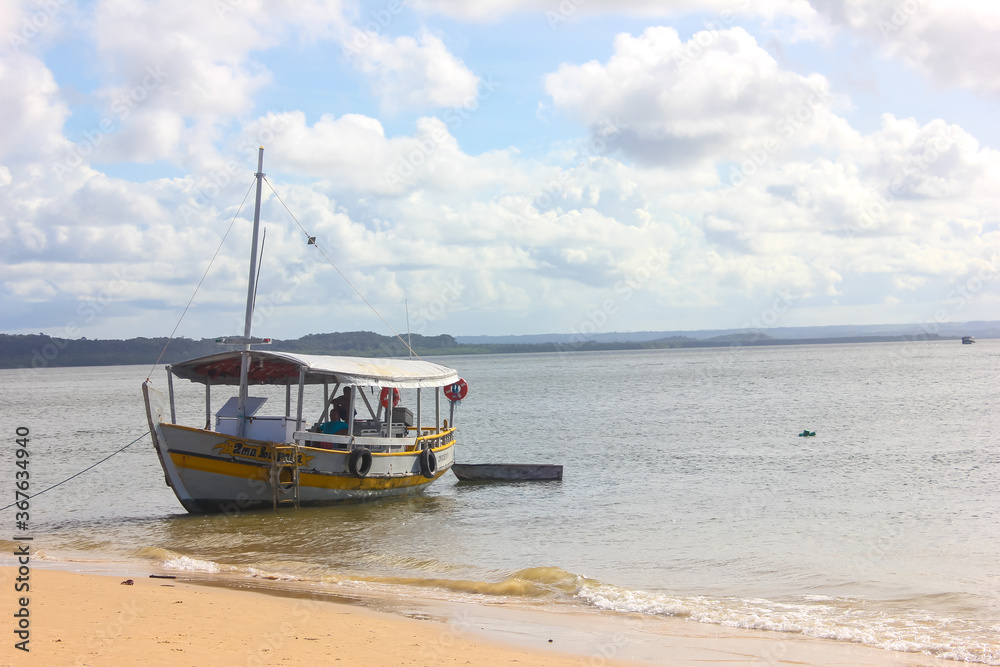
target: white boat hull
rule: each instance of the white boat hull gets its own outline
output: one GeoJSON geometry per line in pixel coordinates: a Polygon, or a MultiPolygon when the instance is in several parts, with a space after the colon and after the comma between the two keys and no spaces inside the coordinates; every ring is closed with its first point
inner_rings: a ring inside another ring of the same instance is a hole
{"type": "MultiPolygon", "coordinates": [[[[430,448],[436,460],[436,469],[430,477],[421,470],[420,450],[371,453],[371,467],[363,477],[352,474],[349,468],[350,451],[298,446],[298,475],[297,494],[290,470],[278,475],[274,465],[274,448],[287,444],[236,437],[222,433],[167,423],[162,420],[162,403],[149,395],[157,392],[147,388],[146,395],[147,412],[154,443],[169,485],[185,508],[193,513],[215,512],[234,513],[246,509],[294,502],[296,494],[299,506],[312,506],[364,501],[418,493],[447,472],[453,464],[454,438],[440,438],[441,445],[430,448]]],[[[367,442],[392,441],[392,438],[370,438],[367,442]]]]}

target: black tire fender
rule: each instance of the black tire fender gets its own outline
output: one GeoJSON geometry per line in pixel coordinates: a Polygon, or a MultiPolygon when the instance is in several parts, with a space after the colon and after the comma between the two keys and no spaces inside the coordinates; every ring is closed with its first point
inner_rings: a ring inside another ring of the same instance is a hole
{"type": "Polygon", "coordinates": [[[435,453],[429,447],[422,450],[419,456],[419,462],[421,474],[426,478],[430,479],[434,478],[437,471],[437,461],[435,453]]]}
{"type": "Polygon", "coordinates": [[[351,474],[356,477],[361,478],[365,477],[370,471],[372,463],[372,454],[367,448],[361,447],[351,451],[348,461],[348,467],[351,474]]]}

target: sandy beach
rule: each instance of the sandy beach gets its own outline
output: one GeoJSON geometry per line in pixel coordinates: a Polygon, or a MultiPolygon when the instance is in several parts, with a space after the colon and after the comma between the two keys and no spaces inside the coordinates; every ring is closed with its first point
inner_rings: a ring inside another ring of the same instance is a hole
{"type": "Polygon", "coordinates": [[[555,666],[668,664],[673,665],[869,665],[873,667],[945,664],[922,656],[777,633],[741,631],[672,619],[655,620],[655,625],[626,617],[615,628],[586,616],[481,605],[469,610],[438,604],[415,614],[417,619],[271,586],[267,583],[153,578],[133,568],[123,568],[121,574],[90,574],[32,567],[28,594],[13,592],[16,568],[4,567],[1,572],[4,616],[9,619],[19,610],[19,595],[29,597],[29,653],[14,648],[20,639],[8,629],[1,654],[3,665],[297,665],[338,663],[348,665],[551,665],[555,666]],[[232,586],[254,586],[257,590],[239,590],[232,586]]]}

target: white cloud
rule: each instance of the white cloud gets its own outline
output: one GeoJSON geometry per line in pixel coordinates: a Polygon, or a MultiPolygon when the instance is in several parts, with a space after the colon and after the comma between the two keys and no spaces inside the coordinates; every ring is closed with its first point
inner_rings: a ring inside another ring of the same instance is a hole
{"type": "Polygon", "coordinates": [[[784,41],[814,40],[825,41],[830,38],[831,26],[846,26],[880,46],[884,52],[925,73],[940,87],[963,87],[993,95],[1000,94],[1000,74],[994,65],[1000,58],[1000,43],[994,38],[1000,29],[1000,4],[980,0],[911,0],[906,2],[858,0],[767,0],[748,2],[728,0],[568,0],[559,3],[548,0],[485,0],[477,3],[460,0],[415,0],[415,8],[464,20],[495,21],[516,13],[541,14],[554,30],[582,16],[606,13],[661,18],[697,13],[705,16],[704,24],[707,29],[729,28],[745,17],[764,18],[765,27],[784,41]]]}
{"type": "Polygon", "coordinates": [[[51,158],[66,143],[62,136],[62,126],[69,114],[69,109],[59,97],[58,87],[51,73],[42,62],[33,56],[21,53],[7,55],[0,59],[0,126],[4,127],[0,135],[0,161],[10,164],[51,158]]]}
{"type": "Polygon", "coordinates": [[[963,87],[992,95],[1000,95],[1000,72],[994,64],[1000,60],[1000,40],[995,39],[1000,30],[1000,4],[978,0],[912,0],[908,2],[869,2],[865,0],[810,0],[815,9],[836,25],[845,25],[881,46],[884,52],[925,73],[940,87],[963,87]]]}
{"type": "Polygon", "coordinates": [[[36,53],[47,48],[64,36],[67,24],[76,15],[76,4],[68,0],[52,0],[44,2],[36,0],[8,0],[0,5],[0,53],[36,53]]]}
{"type": "Polygon", "coordinates": [[[378,35],[364,39],[363,48],[351,47],[352,42],[348,42],[348,52],[359,69],[370,77],[373,92],[382,99],[383,108],[389,111],[459,106],[476,96],[479,80],[460,60],[450,53],[440,38],[425,31],[416,38],[404,36],[391,39],[378,35]]]}
{"type": "MultiPolygon", "coordinates": [[[[114,126],[95,135],[101,146],[69,145],[62,132],[68,115],[92,101],[61,90],[42,59],[44,39],[0,60],[0,180],[0,312],[29,331],[56,330],[75,318],[89,336],[159,334],[186,302],[248,187],[259,143],[266,145],[265,172],[299,221],[378,308],[401,328],[403,298],[426,333],[536,332],[598,326],[607,330],[693,326],[738,326],[778,293],[789,293],[797,312],[818,314],[835,305],[897,315],[932,313],[954,283],[999,260],[1000,156],[950,119],[925,122],[889,114],[874,131],[859,132],[834,113],[842,103],[823,76],[773,58],[757,41],[783,26],[807,26],[811,10],[799,1],[754,5],[765,27],[699,31],[686,42],[666,26],[618,37],[604,61],[566,64],[544,79],[554,108],[589,127],[590,136],[556,142],[525,125],[524,140],[473,151],[458,139],[498,121],[490,108],[472,112],[466,100],[489,87],[431,31],[412,37],[375,37],[353,57],[386,109],[444,108],[438,116],[387,124],[380,116],[310,107],[282,112],[261,102],[272,77],[263,48],[279,58],[294,58],[294,40],[345,40],[352,33],[337,2],[296,6],[254,2],[190,4],[108,2],[97,4],[88,25],[101,57],[91,61],[102,113],[114,126]],[[182,165],[187,176],[128,182],[101,173],[88,164],[109,160],[148,161],[165,158],[182,165]],[[87,323],[76,313],[114,287],[113,299],[87,323]],[[53,179],[53,167],[73,157],[77,165],[53,179]]],[[[273,337],[357,327],[383,330],[367,308],[323,261],[266,187],[263,215],[268,231],[261,295],[279,306],[261,329],[273,337]]],[[[244,208],[181,334],[221,334],[241,317],[240,294],[245,288],[249,207],[244,208]]],[[[579,4],[579,12],[721,12],[734,3],[594,3],[579,4]]],[[[423,3],[465,18],[549,9],[551,3],[423,3]]],[[[987,284],[980,300],[995,298],[996,284],[987,284]]],[[[511,89],[521,94],[528,86],[513,78],[511,89]]],[[[516,101],[533,110],[537,99],[516,101]]]]}
{"type": "Polygon", "coordinates": [[[249,1],[208,3],[156,1],[139,3],[123,0],[102,0],[95,9],[91,23],[91,32],[110,75],[122,82],[104,91],[110,101],[126,95],[133,86],[146,84],[150,68],[164,72],[168,89],[158,98],[184,116],[225,116],[245,113],[252,105],[252,95],[271,78],[261,66],[249,63],[249,55],[281,43],[294,31],[312,40],[342,34],[346,26],[339,1],[301,3],[249,1]]]}
{"type": "MultiPolygon", "coordinates": [[[[814,267],[826,267],[790,280],[773,271],[769,283],[774,287],[789,286],[803,296],[837,292],[847,277],[856,285],[888,275],[893,278],[873,291],[885,289],[910,299],[915,291],[924,299],[942,298],[941,281],[955,281],[1000,259],[992,244],[998,233],[985,231],[1000,209],[1000,199],[987,184],[1000,167],[1000,153],[982,147],[960,128],[937,121],[924,125],[886,115],[881,129],[843,147],[833,160],[789,160],[765,165],[742,186],[729,192],[705,220],[706,233],[713,244],[759,267],[793,257],[803,258],[814,267]]],[[[742,281],[749,285],[751,272],[744,270],[742,281]]]]}
{"type": "Polygon", "coordinates": [[[277,41],[260,30],[254,13],[242,7],[224,15],[217,10],[216,3],[131,2],[104,0],[94,10],[90,28],[99,55],[104,59],[109,81],[95,93],[103,103],[103,122],[108,131],[102,159],[146,162],[180,157],[181,130],[187,122],[214,123],[245,112],[252,107],[253,96],[269,79],[268,72],[247,63],[248,53],[277,41]]]}
{"type": "MultiPolygon", "coordinates": [[[[253,110],[255,96],[272,81],[272,75],[255,56],[297,34],[302,41],[323,40],[343,41],[350,55],[350,23],[342,3],[336,0],[309,3],[219,2],[214,3],[134,2],[104,0],[95,7],[89,26],[99,54],[103,59],[109,81],[95,92],[102,105],[103,144],[95,157],[106,162],[171,160],[198,166],[215,159],[211,147],[225,125],[253,110]]],[[[475,97],[479,80],[462,62],[448,51],[441,39],[425,31],[418,36],[390,39],[376,34],[352,55],[356,67],[370,78],[372,89],[387,110],[458,106],[475,97]]]]}
{"type": "Polygon", "coordinates": [[[480,0],[474,3],[463,0],[414,0],[414,6],[420,10],[439,13],[462,19],[483,21],[499,19],[514,13],[527,12],[550,15],[555,24],[572,18],[578,14],[598,14],[609,13],[649,17],[673,16],[694,11],[731,15],[753,15],[771,17],[784,14],[806,17],[813,15],[806,0],[755,0],[751,2],[743,0],[561,0],[554,2],[550,0],[480,0]]]}
{"type": "MultiPolygon", "coordinates": [[[[301,114],[292,114],[271,143],[264,167],[293,213],[367,296],[392,319],[404,298],[422,332],[481,332],[483,323],[504,316],[510,328],[523,318],[560,330],[595,326],[592,318],[607,318],[604,329],[635,328],[634,319],[669,309],[726,308],[740,327],[747,303],[782,292],[797,302],[906,303],[941,297],[941,280],[955,280],[982,265],[997,234],[983,231],[1000,206],[982,182],[1000,165],[999,157],[954,127],[953,146],[927,162],[914,185],[921,197],[899,196],[890,202],[884,223],[857,227],[865,195],[887,191],[897,170],[907,171],[907,156],[924,155],[940,126],[886,116],[881,130],[846,144],[833,160],[774,159],[726,197],[702,184],[673,179],[673,172],[626,165],[607,157],[582,160],[563,168],[492,154],[471,157],[457,148],[441,151],[395,196],[367,196],[383,187],[381,169],[442,123],[428,118],[414,135],[387,138],[380,122],[363,116],[326,117],[309,126],[301,114]],[[461,172],[489,174],[506,187],[506,193],[436,176],[461,172]],[[887,287],[864,297],[856,286],[882,278],[887,287]],[[539,196],[546,184],[556,184],[548,200],[539,196]],[[359,150],[376,166],[365,172],[359,150]],[[611,318],[601,309],[609,302],[617,314],[611,318]],[[938,184],[924,192],[926,177],[938,184]]],[[[90,183],[39,209],[17,241],[23,259],[3,275],[7,296],[90,303],[124,266],[130,279],[93,326],[121,326],[150,294],[169,307],[182,308],[245,189],[236,182],[185,217],[179,207],[202,191],[195,178],[160,180],[140,185],[93,177],[90,183]],[[159,251],[149,254],[152,236],[159,251]]],[[[296,268],[315,251],[273,197],[266,196],[263,215],[268,231],[266,256],[283,260],[265,263],[261,291],[279,312],[296,317],[268,318],[261,330],[276,337],[339,328],[309,304],[337,303],[338,322],[368,322],[371,329],[381,326],[330,268],[315,255],[305,270],[296,268]]],[[[246,220],[238,222],[185,333],[239,321],[238,295],[245,279],[246,220]]]]}
{"type": "Polygon", "coordinates": [[[261,118],[246,126],[245,133],[252,137],[259,137],[271,129],[271,139],[267,144],[276,167],[322,179],[325,183],[366,193],[400,195],[425,188],[452,191],[458,182],[468,193],[502,180],[505,172],[510,171],[511,159],[507,152],[496,151],[474,158],[462,152],[444,120],[430,117],[419,119],[413,136],[387,137],[379,120],[357,114],[347,114],[339,118],[326,114],[309,127],[302,112],[290,112],[261,118]]]}
{"type": "Polygon", "coordinates": [[[742,28],[697,33],[685,44],[672,27],[652,27],[636,38],[624,33],[615,39],[615,52],[605,65],[594,61],[580,65],[565,65],[546,77],[546,88],[556,106],[596,130],[609,124],[621,129],[615,143],[628,155],[650,164],[696,164],[700,162],[742,158],[743,152],[771,139],[784,145],[810,145],[845,127],[831,112],[832,101],[827,80],[818,74],[804,76],[785,70],[742,28]]]}
{"type": "Polygon", "coordinates": [[[262,65],[254,61],[252,55],[286,41],[292,33],[304,41],[341,38],[348,26],[340,0],[324,0],[307,3],[248,1],[190,2],[103,0],[94,9],[88,27],[106,69],[107,83],[94,93],[102,103],[102,119],[107,140],[100,154],[102,160],[150,162],[155,160],[210,159],[205,149],[191,148],[198,140],[212,139],[216,128],[253,110],[255,94],[272,81],[272,74],[262,65]]]}

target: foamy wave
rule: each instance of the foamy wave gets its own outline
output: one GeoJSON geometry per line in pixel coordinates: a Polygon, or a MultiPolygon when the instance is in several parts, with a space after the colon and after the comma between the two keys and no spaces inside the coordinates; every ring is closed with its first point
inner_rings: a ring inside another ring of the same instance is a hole
{"type": "MultiPolygon", "coordinates": [[[[252,566],[223,564],[208,560],[198,559],[158,547],[144,547],[139,550],[140,556],[159,562],[161,567],[168,570],[198,573],[221,573],[241,575],[262,579],[284,581],[301,581],[302,577],[292,573],[280,570],[270,570],[252,566]]],[[[294,567],[295,563],[289,563],[289,568],[294,567]]]]}
{"type": "Polygon", "coordinates": [[[533,567],[517,571],[510,579],[515,580],[521,580],[534,583],[544,587],[558,590],[567,593],[576,593],[586,578],[558,567],[533,567]]]}
{"type": "Polygon", "coordinates": [[[498,582],[434,578],[406,577],[356,577],[353,579],[388,585],[436,588],[461,593],[476,595],[527,598],[535,598],[547,596],[550,592],[549,588],[527,580],[514,577],[498,582]]]}
{"type": "Polygon", "coordinates": [[[518,598],[526,600],[541,600],[574,596],[585,578],[557,567],[536,567],[517,571],[498,581],[433,577],[414,577],[353,575],[348,579],[329,575],[321,578],[323,582],[346,586],[391,590],[397,594],[403,594],[401,589],[412,588],[443,591],[471,597],[466,599],[478,599],[496,597],[518,598]]]}
{"type": "Polygon", "coordinates": [[[819,596],[804,596],[788,602],[762,599],[712,598],[701,596],[680,596],[632,590],[597,582],[586,582],[576,596],[596,608],[610,611],[684,617],[696,621],[736,628],[798,633],[813,637],[858,643],[895,651],[921,653],[947,659],[1000,665],[1000,643],[984,641],[980,638],[1000,636],[1000,627],[987,623],[938,617],[924,611],[903,611],[874,603],[846,598],[830,598],[819,596]]]}
{"type": "Polygon", "coordinates": [[[140,547],[137,554],[144,558],[159,562],[161,567],[171,570],[180,571],[215,573],[224,571],[219,564],[212,561],[196,559],[159,547],[140,547]]]}
{"type": "Polygon", "coordinates": [[[162,567],[170,570],[194,572],[217,573],[223,571],[219,564],[211,561],[196,559],[185,556],[180,556],[168,560],[163,563],[162,567]]]}
{"type": "Polygon", "coordinates": [[[246,573],[255,578],[284,581],[299,581],[303,578],[294,575],[280,572],[272,572],[263,570],[253,567],[246,567],[246,573]]]}
{"type": "Polygon", "coordinates": [[[576,593],[577,597],[600,609],[612,611],[674,616],[690,616],[690,609],[684,605],[680,598],[674,598],[666,595],[626,589],[604,584],[586,584],[576,593]]]}

